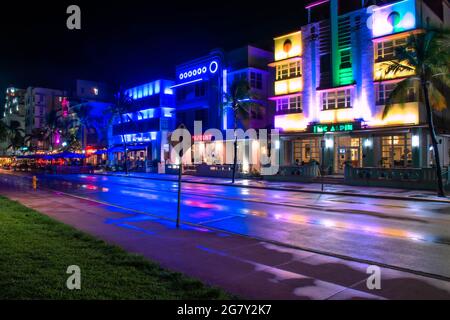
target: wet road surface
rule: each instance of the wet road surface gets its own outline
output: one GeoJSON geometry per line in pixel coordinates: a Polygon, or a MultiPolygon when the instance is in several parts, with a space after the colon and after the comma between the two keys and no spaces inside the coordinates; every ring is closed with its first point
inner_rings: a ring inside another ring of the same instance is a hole
{"type": "MultiPolygon", "coordinates": [[[[377,199],[370,198],[255,189],[203,184],[194,184],[184,183],[182,191],[181,220],[227,231],[259,238],[292,246],[394,266],[442,276],[450,278],[450,204],[440,203],[377,199]]],[[[149,214],[175,219],[177,204],[177,186],[176,182],[98,175],[38,175],[39,185],[66,193],[149,214]]],[[[2,173],[0,182],[5,185],[26,186],[30,184],[29,179],[2,173]]]]}

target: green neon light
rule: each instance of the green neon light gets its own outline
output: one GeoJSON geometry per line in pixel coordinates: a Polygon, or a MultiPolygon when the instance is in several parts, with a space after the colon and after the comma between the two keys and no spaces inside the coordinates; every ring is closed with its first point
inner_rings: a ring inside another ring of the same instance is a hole
{"type": "Polygon", "coordinates": [[[336,132],[340,132],[353,131],[354,129],[354,124],[352,123],[344,123],[342,124],[318,124],[313,126],[313,132],[316,133],[336,132]]]}

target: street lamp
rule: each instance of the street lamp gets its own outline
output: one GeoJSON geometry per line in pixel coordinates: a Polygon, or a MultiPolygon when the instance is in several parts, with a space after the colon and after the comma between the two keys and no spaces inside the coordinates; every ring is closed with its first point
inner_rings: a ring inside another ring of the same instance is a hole
{"type": "Polygon", "coordinates": [[[321,151],[322,155],[321,164],[321,168],[320,172],[321,176],[321,190],[323,193],[324,189],[324,168],[325,150],[326,142],[325,137],[325,133],[321,141],[321,151]]]}

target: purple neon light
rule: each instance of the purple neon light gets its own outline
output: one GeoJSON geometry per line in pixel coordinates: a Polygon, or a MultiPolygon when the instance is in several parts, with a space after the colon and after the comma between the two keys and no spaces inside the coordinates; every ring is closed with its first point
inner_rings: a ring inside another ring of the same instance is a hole
{"type": "Polygon", "coordinates": [[[320,1],[316,1],[306,6],[305,5],[305,9],[309,9],[316,6],[329,2],[329,0],[318,0],[320,1]]]}

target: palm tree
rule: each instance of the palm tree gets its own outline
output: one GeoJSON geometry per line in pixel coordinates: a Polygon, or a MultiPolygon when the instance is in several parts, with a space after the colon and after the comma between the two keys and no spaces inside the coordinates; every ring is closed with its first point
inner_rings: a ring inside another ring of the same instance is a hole
{"type": "MultiPolygon", "coordinates": [[[[245,126],[244,122],[249,119],[250,109],[254,104],[253,99],[255,98],[250,86],[246,79],[235,79],[232,84],[230,88],[230,93],[225,95],[225,100],[224,110],[229,109],[233,110],[233,124],[235,133],[238,127],[238,119],[245,126]]],[[[232,185],[235,181],[237,162],[237,148],[238,140],[237,134],[235,134],[234,145],[234,152],[232,172],[232,185]]]]}
{"type": "MultiPolygon", "coordinates": [[[[121,125],[125,124],[126,114],[130,111],[133,104],[133,98],[128,94],[121,87],[115,95],[115,103],[105,110],[105,116],[107,116],[109,125],[111,125],[116,118],[120,119],[121,125]]],[[[120,134],[121,136],[124,149],[124,168],[125,174],[128,174],[128,154],[126,138],[125,134],[125,128],[122,126],[120,134]]],[[[130,121],[132,120],[129,116],[128,119],[130,121]]]]}
{"type": "Polygon", "coordinates": [[[47,113],[46,118],[46,126],[48,139],[50,148],[53,152],[53,142],[54,134],[57,129],[58,125],[58,122],[57,111],[53,109],[51,111],[47,113]]]}
{"type": "Polygon", "coordinates": [[[12,120],[9,125],[6,125],[6,138],[9,143],[9,145],[7,149],[11,148],[13,151],[14,156],[16,154],[16,150],[24,145],[25,140],[24,131],[21,127],[20,121],[12,120]]]}
{"type": "MultiPolygon", "coordinates": [[[[8,139],[8,131],[7,126],[4,121],[0,120],[0,142],[6,142],[8,139]]],[[[3,153],[6,150],[2,150],[3,153]]]]}
{"type": "Polygon", "coordinates": [[[86,146],[85,145],[85,131],[92,127],[91,123],[93,118],[91,114],[91,106],[87,103],[82,103],[77,105],[76,104],[73,108],[73,112],[74,111],[79,124],[78,124],[77,128],[80,133],[81,150],[82,149],[83,151],[86,146]]]}
{"type": "Polygon", "coordinates": [[[450,60],[450,45],[449,32],[442,30],[426,30],[425,32],[418,34],[411,35],[408,39],[406,45],[396,49],[396,60],[387,62],[386,75],[407,72],[415,73],[413,75],[399,82],[391,94],[384,110],[383,117],[386,116],[391,106],[395,103],[407,101],[407,88],[417,84],[421,89],[420,100],[424,103],[426,110],[427,122],[430,133],[434,156],[436,171],[438,182],[438,196],[445,196],[442,175],[442,170],[439,156],[438,143],[436,136],[435,127],[433,121],[433,110],[440,111],[447,107],[449,100],[450,76],[449,72],[450,60]]]}

